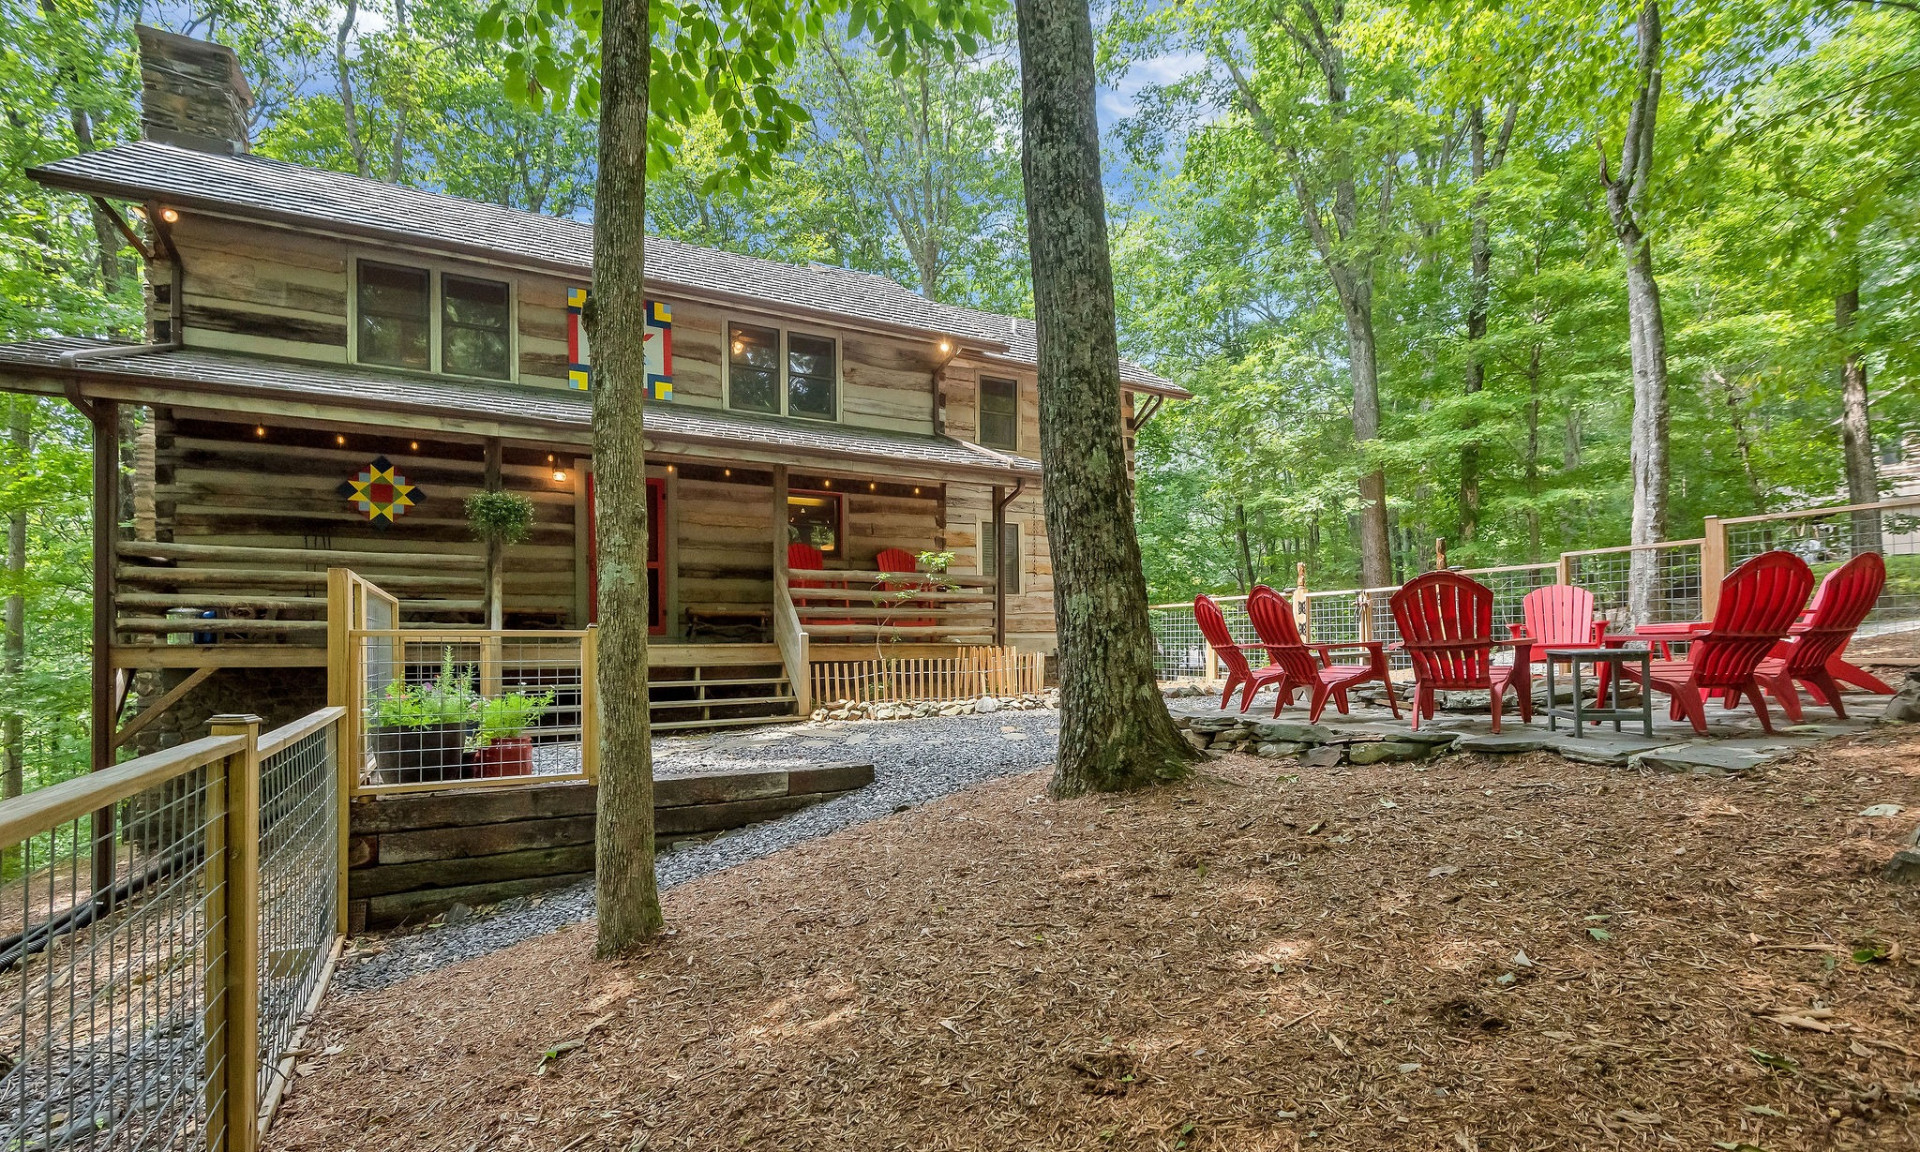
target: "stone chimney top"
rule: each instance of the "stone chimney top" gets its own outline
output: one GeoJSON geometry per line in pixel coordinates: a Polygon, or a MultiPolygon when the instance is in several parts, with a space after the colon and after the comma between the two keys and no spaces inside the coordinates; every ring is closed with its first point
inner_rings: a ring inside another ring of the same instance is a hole
{"type": "Polygon", "coordinates": [[[138,24],[142,85],[142,136],[148,140],[216,154],[236,154],[249,152],[248,115],[252,105],[252,94],[232,48],[138,24]]]}

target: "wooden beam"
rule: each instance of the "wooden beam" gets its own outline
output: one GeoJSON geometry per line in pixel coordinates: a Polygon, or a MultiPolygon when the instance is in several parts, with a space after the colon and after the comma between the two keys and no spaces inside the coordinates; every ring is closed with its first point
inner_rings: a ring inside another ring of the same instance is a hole
{"type": "MultiPolygon", "coordinates": [[[[91,614],[90,771],[102,772],[114,767],[118,718],[115,708],[117,670],[110,659],[115,640],[114,561],[118,529],[120,467],[118,434],[119,404],[109,400],[96,400],[92,405],[92,560],[94,580],[91,614]]],[[[96,899],[103,902],[102,913],[110,911],[117,861],[114,808],[110,805],[95,811],[93,821],[92,882],[96,899]]]]}
{"type": "Polygon", "coordinates": [[[258,643],[229,643],[208,645],[116,645],[112,655],[113,668],[125,670],[216,667],[257,668],[326,667],[327,651],[322,647],[268,642],[258,643]]]}
{"type": "Polygon", "coordinates": [[[225,563],[306,564],[375,569],[425,562],[437,568],[453,568],[476,572],[484,570],[484,556],[476,553],[380,552],[333,549],[307,549],[238,545],[215,545],[178,542],[145,542],[123,541],[116,550],[121,557],[163,560],[205,560],[225,563]]]}
{"type": "Polygon", "coordinates": [[[115,749],[123,746],[135,735],[151,724],[193,689],[210,677],[218,669],[219,665],[206,665],[197,669],[153,703],[144,709],[119,730],[114,739],[115,749]]]}
{"type": "MultiPolygon", "coordinates": [[[[483,598],[486,627],[497,631],[503,628],[503,583],[504,543],[495,537],[486,541],[485,564],[485,582],[483,598]]],[[[483,489],[488,492],[500,492],[502,487],[503,447],[499,437],[488,437],[485,446],[483,489]]]]}

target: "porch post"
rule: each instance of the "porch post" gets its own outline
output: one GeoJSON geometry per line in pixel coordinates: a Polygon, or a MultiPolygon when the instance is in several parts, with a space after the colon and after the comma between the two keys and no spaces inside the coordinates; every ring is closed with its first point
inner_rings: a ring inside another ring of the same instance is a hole
{"type": "Polygon", "coordinates": [[[777,464],[772,467],[772,523],[771,540],[775,572],[785,568],[787,561],[788,527],[788,470],[785,464],[777,464]]]}
{"type": "MultiPolygon", "coordinates": [[[[486,542],[485,588],[484,593],[486,629],[500,631],[503,625],[503,576],[504,544],[496,537],[489,537],[486,542]]],[[[502,491],[503,447],[499,437],[490,437],[486,439],[483,489],[490,493],[502,491]]]]}
{"type": "MultiPolygon", "coordinates": [[[[94,583],[91,622],[91,770],[97,772],[113,767],[120,695],[112,655],[115,637],[115,571],[119,505],[119,403],[109,400],[96,400],[91,403],[93,507],[92,558],[94,583]]],[[[115,878],[114,808],[106,807],[93,814],[92,877],[96,900],[110,901],[115,878]]]]}
{"type": "Polygon", "coordinates": [[[1006,592],[1003,578],[1006,565],[1002,553],[1005,536],[1005,488],[997,484],[992,490],[992,509],[991,527],[993,548],[993,571],[995,603],[994,610],[994,643],[996,647],[1004,647],[1006,638],[1006,592]]]}

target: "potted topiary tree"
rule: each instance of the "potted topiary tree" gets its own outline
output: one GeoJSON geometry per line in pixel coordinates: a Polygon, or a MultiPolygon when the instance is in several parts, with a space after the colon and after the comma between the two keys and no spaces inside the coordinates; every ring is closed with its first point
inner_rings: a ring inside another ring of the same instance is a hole
{"type": "Polygon", "coordinates": [[[530,498],[523,494],[491,489],[477,492],[466,498],[464,506],[473,535],[486,545],[486,572],[485,605],[486,627],[497,630],[502,627],[502,588],[504,550],[506,546],[523,542],[530,537],[535,517],[535,507],[530,498]]]}
{"type": "Polygon", "coordinates": [[[555,695],[550,691],[541,694],[509,693],[486,700],[480,705],[478,726],[473,738],[473,764],[477,775],[485,779],[533,774],[532,740],[524,733],[546,713],[555,695]]]}
{"type": "Polygon", "coordinates": [[[472,670],[458,667],[449,648],[444,654],[441,669],[432,682],[418,685],[395,680],[371,704],[367,730],[368,744],[382,783],[423,783],[465,777],[465,751],[474,734],[479,704],[472,670]]]}

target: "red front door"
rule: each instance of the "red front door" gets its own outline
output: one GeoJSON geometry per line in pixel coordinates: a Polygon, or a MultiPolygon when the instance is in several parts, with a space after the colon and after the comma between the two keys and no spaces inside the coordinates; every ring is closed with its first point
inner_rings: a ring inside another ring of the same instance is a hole
{"type": "MultiPolygon", "coordinates": [[[[652,635],[664,634],[666,630],[666,576],[664,539],[665,497],[664,480],[650,477],[646,482],[648,538],[647,566],[649,582],[649,630],[652,635]]],[[[597,496],[592,472],[587,476],[588,518],[588,545],[589,621],[598,623],[598,575],[597,496]]]]}

